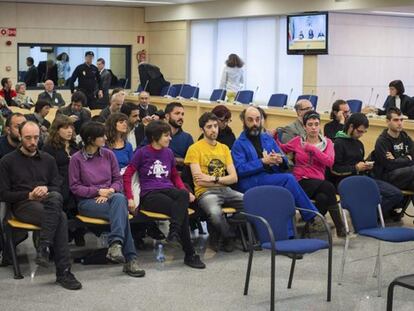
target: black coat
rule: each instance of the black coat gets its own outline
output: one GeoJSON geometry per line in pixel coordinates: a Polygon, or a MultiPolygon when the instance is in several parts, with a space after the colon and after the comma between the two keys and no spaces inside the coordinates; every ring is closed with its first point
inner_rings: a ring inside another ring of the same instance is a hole
{"type": "MultiPolygon", "coordinates": [[[[410,97],[404,94],[399,96],[401,100],[401,110],[404,115],[408,116],[409,119],[414,119],[414,100],[410,97]]],[[[383,109],[384,110],[379,110],[378,113],[380,115],[385,115],[388,109],[392,107],[396,107],[395,101],[395,97],[391,96],[388,96],[384,104],[383,109]]]]}
{"type": "Polygon", "coordinates": [[[149,64],[144,63],[139,65],[138,69],[140,78],[140,83],[143,88],[152,95],[156,95],[157,96],[161,94],[161,90],[164,86],[168,86],[170,84],[165,79],[159,68],[159,67],[149,64]]]}
{"type": "Polygon", "coordinates": [[[39,79],[38,78],[38,71],[36,67],[35,66],[31,66],[26,73],[24,81],[27,87],[36,87],[39,79]]]}

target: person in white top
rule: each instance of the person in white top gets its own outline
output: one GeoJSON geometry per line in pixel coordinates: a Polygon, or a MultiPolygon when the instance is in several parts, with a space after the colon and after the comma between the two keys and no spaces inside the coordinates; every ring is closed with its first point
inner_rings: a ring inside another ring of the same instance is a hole
{"type": "Polygon", "coordinates": [[[242,89],[244,82],[244,71],[243,69],[244,63],[241,59],[237,54],[230,54],[227,59],[225,63],[226,64],[223,70],[221,79],[220,88],[222,89],[226,89],[227,93],[227,102],[233,102],[238,91],[242,89]]]}

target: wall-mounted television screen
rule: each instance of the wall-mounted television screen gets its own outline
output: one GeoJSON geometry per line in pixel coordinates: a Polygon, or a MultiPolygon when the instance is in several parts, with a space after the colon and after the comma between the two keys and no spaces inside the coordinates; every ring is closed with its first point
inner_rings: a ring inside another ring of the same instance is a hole
{"type": "Polygon", "coordinates": [[[312,54],[328,54],[328,12],[318,12],[314,13],[287,16],[287,55],[297,54],[307,55],[312,54]]]}

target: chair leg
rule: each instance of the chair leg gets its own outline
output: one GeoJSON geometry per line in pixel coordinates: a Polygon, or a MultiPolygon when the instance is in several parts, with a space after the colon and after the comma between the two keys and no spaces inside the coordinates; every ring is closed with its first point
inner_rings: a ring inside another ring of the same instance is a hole
{"type": "Polygon", "coordinates": [[[296,260],[296,256],[297,255],[293,254],[292,262],[291,263],[291,267],[290,271],[288,284],[287,288],[290,289],[292,284],[294,272],[296,260]]]}
{"type": "Polygon", "coordinates": [[[23,275],[21,273],[19,264],[17,258],[15,244],[14,242],[12,230],[9,225],[6,225],[5,228],[7,240],[9,245],[10,253],[12,258],[14,274],[14,279],[23,279],[23,275]]]}
{"type": "Polygon", "coordinates": [[[271,255],[271,287],[270,310],[273,311],[274,311],[275,307],[274,305],[275,303],[275,256],[276,258],[275,252],[276,251],[272,250],[271,255]]]}
{"type": "MultiPolygon", "coordinates": [[[[248,248],[245,236],[243,230],[243,224],[238,224],[237,227],[239,229],[241,240],[242,245],[243,249],[244,252],[248,251],[248,248]]],[[[253,244],[253,241],[252,242],[253,244]]]]}
{"type": "Polygon", "coordinates": [[[331,244],[328,253],[328,272],[327,289],[327,301],[329,302],[331,301],[331,297],[332,279],[332,246],[331,244]]]}
{"type": "Polygon", "coordinates": [[[393,296],[395,283],[393,282],[392,281],[388,288],[387,299],[387,306],[386,311],[392,311],[393,307],[393,296]]]}
{"type": "Polygon", "coordinates": [[[344,272],[346,260],[346,256],[348,251],[349,243],[349,237],[350,236],[346,235],[345,243],[343,252],[341,268],[340,267],[340,272],[339,276],[338,285],[342,285],[342,283],[344,272]]]}
{"type": "Polygon", "coordinates": [[[249,256],[247,269],[245,283],[244,291],[244,295],[247,295],[248,293],[249,284],[250,278],[251,269],[253,257],[253,246],[249,240],[249,256]]]}
{"type": "Polygon", "coordinates": [[[378,278],[377,276],[378,284],[378,297],[381,297],[381,293],[382,277],[382,260],[381,245],[381,241],[378,241],[378,278]]]}

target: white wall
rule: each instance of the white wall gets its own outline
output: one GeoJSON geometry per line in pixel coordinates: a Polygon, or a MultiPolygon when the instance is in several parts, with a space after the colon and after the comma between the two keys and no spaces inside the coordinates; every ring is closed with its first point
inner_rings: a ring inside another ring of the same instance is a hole
{"type": "Polygon", "coordinates": [[[414,18],[409,18],[382,16],[332,13],[330,17],[329,42],[329,55],[318,56],[317,78],[318,76],[317,88],[320,110],[327,110],[332,103],[331,96],[335,90],[335,98],[350,99],[360,99],[367,105],[371,91],[373,87],[373,93],[371,105],[375,102],[376,94],[378,94],[377,106],[381,108],[388,93],[388,83],[392,80],[399,79],[403,81],[408,95],[414,96],[414,18]]]}

